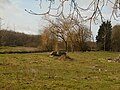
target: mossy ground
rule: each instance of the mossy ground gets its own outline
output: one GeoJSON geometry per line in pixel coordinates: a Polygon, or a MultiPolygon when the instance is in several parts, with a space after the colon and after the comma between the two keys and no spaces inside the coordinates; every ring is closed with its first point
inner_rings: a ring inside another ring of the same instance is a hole
{"type": "Polygon", "coordinates": [[[66,60],[60,60],[55,57],[49,57],[49,53],[20,54],[0,54],[0,90],[120,90],[120,63],[112,62],[108,62],[106,58],[110,57],[113,58],[117,57],[120,53],[112,52],[77,52],[73,53],[68,53],[68,56],[72,58],[73,59],[72,61],[66,60]]]}

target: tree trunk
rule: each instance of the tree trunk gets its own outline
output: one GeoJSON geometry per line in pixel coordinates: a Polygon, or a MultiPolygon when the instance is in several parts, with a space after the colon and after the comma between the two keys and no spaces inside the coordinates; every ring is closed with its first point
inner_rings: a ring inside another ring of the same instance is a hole
{"type": "Polygon", "coordinates": [[[67,52],[68,50],[68,48],[67,41],[65,41],[65,48],[67,52]]]}

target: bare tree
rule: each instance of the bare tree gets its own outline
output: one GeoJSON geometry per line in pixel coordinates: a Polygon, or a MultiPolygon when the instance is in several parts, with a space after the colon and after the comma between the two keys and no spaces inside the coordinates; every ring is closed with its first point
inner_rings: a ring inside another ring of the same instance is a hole
{"type": "Polygon", "coordinates": [[[58,19],[54,21],[50,19],[47,19],[47,20],[50,24],[48,28],[50,32],[57,36],[58,40],[58,42],[63,41],[65,46],[66,51],[68,51],[68,49],[71,49],[67,47],[71,47],[72,51],[74,51],[75,47],[79,48],[76,50],[80,50],[81,48],[81,51],[83,47],[86,43],[86,41],[90,41],[91,39],[91,33],[89,29],[85,26],[80,23],[79,20],[71,18],[65,18],[67,19],[61,18],[56,18],[58,19]],[[71,46],[68,45],[72,44],[71,45],[71,46]]]}
{"type": "Polygon", "coordinates": [[[84,48],[85,50],[85,46],[88,44],[85,42],[91,41],[91,38],[92,32],[87,28],[88,27],[82,24],[77,20],[76,21],[75,19],[74,24],[68,34],[68,35],[70,39],[71,43],[73,46],[71,47],[75,48],[71,50],[75,51],[73,50],[76,48],[77,51],[82,50],[82,52],[84,48]]]}
{"type": "Polygon", "coordinates": [[[50,29],[51,29],[49,25],[47,28],[46,26],[43,30],[43,32],[41,36],[41,46],[42,50],[51,51],[55,49],[55,45],[57,40],[56,36],[52,33],[51,33],[50,29]]]}
{"type": "Polygon", "coordinates": [[[69,32],[71,25],[70,27],[71,23],[66,21],[69,21],[67,20],[63,19],[65,20],[58,18],[60,19],[56,19],[58,20],[54,22],[49,19],[47,19],[51,25],[51,30],[50,28],[51,33],[52,33],[58,37],[56,38],[60,39],[57,41],[63,40],[63,43],[64,41],[66,52],[68,49],[67,36],[68,31],[69,32]]]}

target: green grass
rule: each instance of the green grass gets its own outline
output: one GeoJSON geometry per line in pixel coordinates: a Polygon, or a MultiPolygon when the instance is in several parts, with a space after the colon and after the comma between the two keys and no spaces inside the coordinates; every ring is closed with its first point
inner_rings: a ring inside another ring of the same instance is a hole
{"type": "Polygon", "coordinates": [[[56,58],[49,57],[47,53],[27,54],[1,54],[0,57],[0,90],[120,90],[120,63],[112,62],[111,63],[106,60],[106,58],[110,57],[112,58],[117,57],[120,53],[110,52],[78,52],[74,53],[69,53],[68,55],[75,60],[71,61],[67,61],[59,60],[56,58]]]}

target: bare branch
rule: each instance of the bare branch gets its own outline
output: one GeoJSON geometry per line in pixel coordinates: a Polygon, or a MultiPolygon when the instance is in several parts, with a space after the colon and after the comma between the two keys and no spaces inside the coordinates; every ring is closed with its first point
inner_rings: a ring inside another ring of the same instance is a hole
{"type": "MultiPolygon", "coordinates": [[[[29,11],[25,9],[25,11],[31,14],[36,15],[46,15],[54,17],[59,17],[61,16],[65,18],[68,17],[75,17],[79,18],[82,22],[85,21],[91,20],[95,22],[95,20],[97,20],[100,16],[102,22],[104,18],[103,14],[102,16],[102,11],[103,7],[108,5],[108,3],[112,4],[113,5],[113,9],[111,9],[112,13],[110,18],[112,18],[113,17],[116,21],[116,18],[120,17],[120,15],[118,13],[120,10],[120,0],[113,0],[115,1],[111,0],[91,0],[91,3],[87,6],[89,7],[85,8],[80,7],[80,6],[77,0],[59,0],[59,4],[58,7],[54,7],[54,4],[57,4],[54,2],[58,0],[46,0],[46,3],[49,2],[49,6],[47,11],[43,13],[37,13],[31,10],[29,10],[29,11]],[[64,11],[66,6],[65,6],[68,1],[70,4],[68,10],[69,8],[69,12],[67,16],[65,12],[64,14],[64,11]],[[91,13],[93,14],[84,16],[83,17],[82,12],[86,12],[88,13],[93,12],[91,13]],[[56,13],[53,14],[51,11],[55,11],[56,13]]],[[[40,9],[42,6],[40,5],[44,3],[42,1],[44,0],[39,0],[40,4],[39,2],[40,9]]]]}

